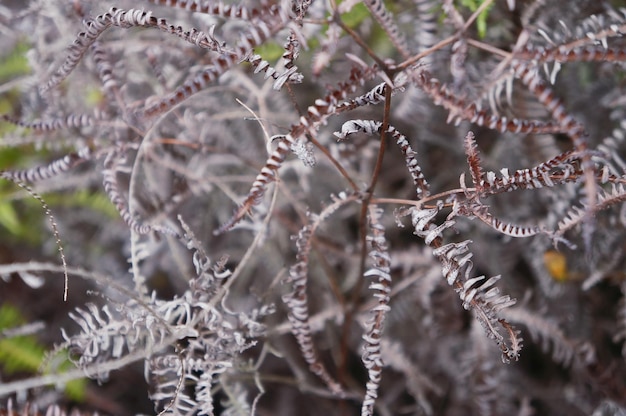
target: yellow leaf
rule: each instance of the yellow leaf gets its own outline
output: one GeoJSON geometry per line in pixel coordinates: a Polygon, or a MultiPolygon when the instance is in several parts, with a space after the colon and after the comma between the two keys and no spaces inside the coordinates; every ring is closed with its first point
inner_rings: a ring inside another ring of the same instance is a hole
{"type": "Polygon", "coordinates": [[[544,264],[548,272],[553,279],[559,282],[564,282],[569,279],[569,274],[567,268],[567,261],[565,256],[555,250],[549,250],[544,253],[544,264]]]}

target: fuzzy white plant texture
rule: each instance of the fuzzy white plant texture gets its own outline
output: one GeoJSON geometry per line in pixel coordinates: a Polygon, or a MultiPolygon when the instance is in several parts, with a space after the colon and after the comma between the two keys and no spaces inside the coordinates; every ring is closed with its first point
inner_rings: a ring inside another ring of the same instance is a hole
{"type": "Polygon", "coordinates": [[[626,155],[622,66],[626,58],[626,11],[609,0],[571,2],[566,9],[548,2],[420,0],[378,1],[241,0],[49,1],[0,4],[0,228],[0,319],[9,303],[22,314],[0,325],[0,415],[34,414],[36,407],[60,414],[74,405],[83,413],[201,415],[286,414],[378,415],[619,414],[626,412],[626,289],[624,272],[626,239],[626,155]],[[79,401],[59,388],[76,376],[92,380],[79,401]],[[132,378],[143,383],[130,389],[119,387],[132,378]]]}

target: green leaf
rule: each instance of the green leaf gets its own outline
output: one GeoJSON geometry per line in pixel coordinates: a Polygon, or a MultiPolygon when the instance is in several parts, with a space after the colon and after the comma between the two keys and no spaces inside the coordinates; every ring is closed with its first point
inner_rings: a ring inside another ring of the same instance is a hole
{"type": "Polygon", "coordinates": [[[83,402],[86,394],[87,380],[86,378],[82,378],[78,379],[72,380],[66,383],[65,388],[65,392],[68,398],[74,401],[79,402],[83,402]]]}
{"type": "MultiPolygon", "coordinates": [[[[45,363],[49,363],[55,358],[46,359],[46,348],[32,335],[0,339],[0,364],[7,374],[19,372],[39,373],[42,367],[45,363]]],[[[23,324],[25,320],[18,309],[8,304],[3,304],[0,308],[0,330],[15,327],[23,324]]],[[[65,386],[65,392],[68,398],[78,402],[84,399],[87,382],[85,378],[69,381],[65,386]]],[[[60,359],[60,363],[57,367],[60,373],[75,368],[69,359],[67,350],[61,350],[56,354],[60,359]]]]}
{"type": "MultiPolygon", "coordinates": [[[[0,364],[8,374],[10,374],[21,371],[36,372],[41,364],[44,354],[44,347],[32,336],[19,336],[17,337],[0,339],[0,364]]],[[[0,329],[5,329],[17,326],[25,322],[18,309],[8,304],[5,304],[0,307],[0,329]]]]}
{"type": "Polygon", "coordinates": [[[0,225],[8,230],[11,234],[15,235],[19,235],[22,230],[22,227],[16,211],[12,203],[10,201],[0,203],[0,225]]]}
{"type": "MultiPolygon", "coordinates": [[[[64,388],[66,396],[72,400],[79,402],[84,401],[88,380],[85,378],[78,378],[70,381],[66,383],[64,388]]],[[[57,355],[45,361],[49,363],[53,360],[59,360],[60,363],[57,367],[57,372],[61,373],[77,368],[69,359],[69,354],[67,349],[55,351],[57,355]]],[[[49,371],[45,372],[49,374],[49,371]]]]}
{"type": "MultiPolygon", "coordinates": [[[[484,11],[480,13],[476,20],[476,25],[478,34],[481,39],[486,36],[487,26],[487,20],[489,13],[493,7],[494,3],[491,3],[484,11]]],[[[475,12],[485,0],[461,0],[461,5],[467,7],[471,12],[475,12]]]]}
{"type": "Polygon", "coordinates": [[[349,11],[341,15],[341,19],[345,25],[351,28],[355,28],[364,20],[370,15],[369,11],[365,5],[361,3],[358,3],[349,11]]]}
{"type": "Polygon", "coordinates": [[[285,51],[278,43],[274,42],[267,42],[255,48],[255,53],[259,54],[263,59],[269,62],[273,62],[282,56],[285,51]]]}
{"type": "MultiPolygon", "coordinates": [[[[24,158],[25,154],[29,153],[27,150],[26,152],[22,149],[13,147],[11,148],[4,148],[0,149],[0,170],[3,170],[13,168],[24,158]]],[[[6,131],[0,127],[0,132],[6,131]]]]}
{"type": "Polygon", "coordinates": [[[28,74],[31,70],[27,60],[24,54],[31,48],[27,43],[19,42],[9,54],[0,59],[0,82],[3,82],[21,75],[28,74]]]}
{"type": "Polygon", "coordinates": [[[0,330],[2,330],[23,324],[25,321],[21,315],[19,310],[7,304],[0,305],[0,330]]]}
{"type": "Polygon", "coordinates": [[[0,363],[8,374],[15,373],[21,371],[36,372],[43,358],[44,352],[44,348],[32,337],[24,337],[7,338],[0,340],[0,363]]]}
{"type": "Polygon", "coordinates": [[[96,107],[104,101],[104,94],[100,88],[91,87],[86,89],[85,94],[85,102],[88,107],[96,107]]]}
{"type": "Polygon", "coordinates": [[[26,243],[33,245],[40,245],[43,237],[41,226],[42,219],[41,212],[41,206],[38,201],[31,198],[24,199],[23,201],[17,201],[14,199],[15,185],[7,181],[0,180],[0,232],[3,228],[9,231],[4,233],[7,241],[26,243]]]}
{"type": "MultiPolygon", "coordinates": [[[[0,114],[8,114],[12,113],[14,108],[16,107],[19,100],[18,96],[14,90],[12,90],[5,94],[0,95],[0,114]]],[[[18,128],[14,124],[0,120],[0,138],[7,134],[13,132],[18,128]]],[[[4,152],[9,149],[3,149],[0,153],[4,152]]],[[[0,165],[0,166],[4,166],[4,164],[0,165]]]]}

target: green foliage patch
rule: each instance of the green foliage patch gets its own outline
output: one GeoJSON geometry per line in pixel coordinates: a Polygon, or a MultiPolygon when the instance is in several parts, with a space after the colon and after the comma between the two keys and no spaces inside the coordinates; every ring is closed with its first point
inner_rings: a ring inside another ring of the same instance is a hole
{"type": "MultiPolygon", "coordinates": [[[[46,356],[46,348],[33,335],[26,335],[0,339],[0,365],[6,374],[14,374],[20,372],[35,373],[39,373],[46,363],[50,361],[46,356]]],[[[16,327],[25,323],[26,321],[18,309],[8,304],[4,304],[0,306],[0,331],[7,329],[16,327]]],[[[65,386],[65,392],[68,397],[75,401],[82,401],[85,395],[86,379],[78,379],[68,382],[65,386]]],[[[61,362],[57,367],[61,372],[73,368],[73,364],[67,359],[67,351],[62,350],[55,355],[61,355],[61,362]]]]}

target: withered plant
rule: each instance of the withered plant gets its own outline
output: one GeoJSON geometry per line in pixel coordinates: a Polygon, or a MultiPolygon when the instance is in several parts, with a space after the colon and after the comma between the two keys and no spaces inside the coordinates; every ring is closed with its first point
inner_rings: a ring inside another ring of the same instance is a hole
{"type": "MultiPolygon", "coordinates": [[[[0,395],[17,394],[10,409],[38,402],[43,386],[86,375],[102,383],[141,362],[146,384],[134,387],[148,394],[158,415],[310,414],[367,415],[614,415],[626,413],[626,287],[625,260],[626,192],[624,70],[626,58],[626,10],[613,1],[596,1],[274,0],[247,1],[179,0],[128,1],[52,0],[0,5],[1,50],[26,44],[30,73],[0,85],[12,106],[2,116],[2,149],[19,154],[19,165],[4,166],[1,175],[15,205],[36,198],[45,207],[42,250],[12,248],[0,275],[29,283],[45,276],[47,303],[76,305],[62,331],[50,321],[45,327],[58,352],[67,348],[77,370],[22,379],[3,376],[0,395]],[[117,213],[114,219],[89,204],[63,204],[82,191],[106,195],[117,213]]],[[[114,399],[109,389],[108,407],[88,400],[82,407],[130,414],[144,410],[114,399]]]]}

